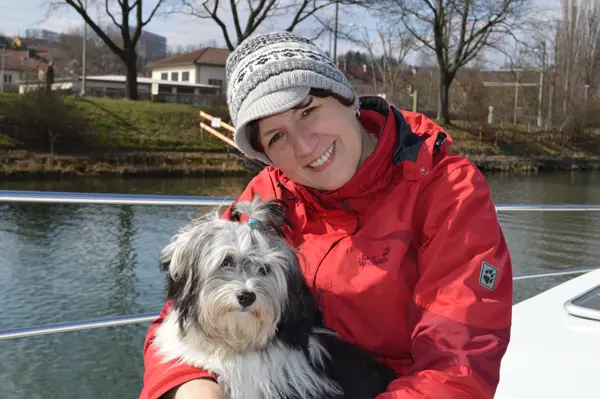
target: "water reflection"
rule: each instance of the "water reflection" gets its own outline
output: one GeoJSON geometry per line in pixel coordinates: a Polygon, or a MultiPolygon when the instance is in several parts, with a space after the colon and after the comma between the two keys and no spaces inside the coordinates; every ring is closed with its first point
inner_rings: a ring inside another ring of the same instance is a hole
{"type": "MultiPolygon", "coordinates": [[[[600,214],[584,212],[503,212],[498,214],[513,258],[515,274],[529,273],[550,270],[562,270],[571,268],[600,267],[600,250],[595,243],[600,237],[600,214]]],[[[494,174],[488,176],[495,203],[596,204],[600,204],[600,173],[565,172],[548,174],[528,175],[494,174]]],[[[515,303],[544,291],[568,279],[563,277],[520,281],[515,283],[515,303]]]]}
{"type": "Polygon", "coordinates": [[[109,299],[108,304],[111,313],[118,314],[130,314],[140,312],[136,302],[137,296],[136,288],[138,281],[135,271],[137,264],[137,256],[133,244],[133,240],[137,230],[134,226],[134,212],[132,206],[119,206],[117,236],[118,250],[114,254],[108,264],[107,271],[114,274],[114,283],[110,290],[112,294],[109,299]]]}

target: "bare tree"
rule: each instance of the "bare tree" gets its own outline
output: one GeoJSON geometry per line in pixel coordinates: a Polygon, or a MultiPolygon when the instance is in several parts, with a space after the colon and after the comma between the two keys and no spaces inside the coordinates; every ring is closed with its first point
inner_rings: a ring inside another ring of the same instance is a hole
{"type": "Polygon", "coordinates": [[[502,38],[512,34],[524,20],[531,0],[377,0],[374,4],[388,16],[395,16],[418,41],[435,53],[439,69],[438,118],[450,124],[449,101],[449,89],[459,69],[475,58],[483,48],[496,46],[502,38]]]}
{"type": "MultiPolygon", "coordinates": [[[[126,73],[126,98],[138,100],[137,79],[138,68],[137,63],[138,58],[136,47],[142,34],[142,30],[152,19],[165,0],[155,0],[146,18],[143,6],[148,4],[149,0],[103,0],[106,13],[120,33],[121,43],[111,38],[106,29],[102,28],[99,23],[95,22],[90,15],[82,0],[56,0],[51,2],[51,7],[55,8],[67,5],[76,11],[83,18],[85,22],[95,33],[125,65],[126,73]]],[[[89,3],[102,0],[88,0],[89,3]]]]}
{"type": "Polygon", "coordinates": [[[177,45],[176,47],[170,47],[167,52],[167,56],[173,56],[196,51],[204,48],[211,47],[218,47],[216,40],[212,39],[206,41],[195,43],[197,44],[189,44],[185,46],[181,45],[177,45]]]}
{"type": "Polygon", "coordinates": [[[576,89],[580,93],[579,87],[584,87],[584,102],[587,107],[588,90],[593,81],[593,77],[598,61],[598,46],[600,38],[600,1],[596,0],[562,0],[562,7],[563,14],[559,34],[559,52],[563,83],[563,115],[565,119],[570,113],[570,103],[576,89]]]}
{"type": "MultiPolygon", "coordinates": [[[[55,61],[57,76],[67,75],[72,76],[79,76],[82,72],[83,44],[83,28],[75,28],[64,34],[61,34],[59,40],[59,46],[51,49],[49,55],[55,61]]],[[[115,75],[125,74],[125,67],[120,58],[92,31],[88,36],[87,41],[86,72],[90,75],[98,74],[103,75],[115,75]]],[[[119,32],[109,26],[103,29],[114,42],[119,42],[119,32]]],[[[140,67],[143,60],[139,59],[138,68],[140,67]]]]}
{"type": "Polygon", "coordinates": [[[357,36],[353,31],[345,36],[354,43],[367,51],[370,66],[372,71],[374,90],[378,92],[378,77],[382,82],[382,86],[380,89],[392,97],[400,91],[405,82],[402,75],[404,61],[409,54],[416,49],[415,38],[400,25],[392,23],[381,23],[377,28],[377,39],[371,39],[368,30],[364,28],[361,35],[357,36]]]}
{"type": "Polygon", "coordinates": [[[593,0],[588,3],[585,11],[586,15],[585,22],[580,28],[583,30],[582,39],[580,43],[582,48],[582,56],[583,82],[586,88],[585,96],[586,104],[587,105],[588,88],[592,84],[594,72],[597,70],[599,53],[600,29],[600,0],[593,0]]]}
{"type": "MultiPolygon", "coordinates": [[[[265,23],[266,19],[276,19],[283,18],[287,21],[285,30],[292,31],[301,23],[314,16],[327,7],[336,3],[341,4],[348,4],[356,2],[344,0],[265,0],[255,1],[249,0],[245,2],[230,0],[229,2],[217,0],[181,0],[183,7],[181,12],[204,19],[212,19],[220,28],[227,46],[231,51],[246,38],[253,34],[261,24],[265,23]],[[234,26],[234,32],[230,32],[225,19],[228,14],[231,18],[234,26]],[[244,21],[243,15],[247,15],[244,21]]],[[[321,34],[326,30],[320,29],[321,34]]]]}

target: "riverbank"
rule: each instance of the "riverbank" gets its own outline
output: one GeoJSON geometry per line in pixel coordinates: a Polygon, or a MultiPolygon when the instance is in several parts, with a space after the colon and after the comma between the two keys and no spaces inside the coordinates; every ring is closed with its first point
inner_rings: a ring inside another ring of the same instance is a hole
{"type": "MultiPolygon", "coordinates": [[[[228,151],[227,145],[212,135],[200,132],[199,108],[190,105],[164,104],[118,100],[31,95],[0,95],[0,179],[63,178],[74,176],[166,177],[251,175],[257,172],[235,151],[228,151]]],[[[443,127],[455,141],[450,151],[470,158],[482,171],[516,171],[523,172],[557,170],[600,170],[600,134],[593,132],[574,140],[566,136],[539,132],[529,133],[515,129],[492,127],[483,128],[458,122],[454,125],[443,127]]],[[[202,108],[203,111],[228,120],[226,107],[202,108]]]]}
{"type": "Polygon", "coordinates": [[[0,175],[6,180],[23,180],[43,178],[63,178],[83,176],[134,177],[187,177],[210,176],[243,176],[256,173],[244,164],[242,157],[234,154],[203,152],[132,152],[101,154],[55,155],[44,153],[34,153],[21,150],[17,151],[0,151],[0,175]]]}
{"type": "MultiPolygon", "coordinates": [[[[87,176],[108,177],[187,177],[210,176],[245,176],[257,174],[257,170],[248,168],[241,156],[221,153],[175,152],[132,152],[117,154],[69,155],[31,154],[24,151],[0,151],[0,176],[6,180],[24,180],[44,178],[63,178],[87,176]]],[[[600,170],[600,159],[556,158],[538,158],[519,156],[481,156],[476,155],[468,157],[484,172],[528,172],[582,170],[600,170]]]]}

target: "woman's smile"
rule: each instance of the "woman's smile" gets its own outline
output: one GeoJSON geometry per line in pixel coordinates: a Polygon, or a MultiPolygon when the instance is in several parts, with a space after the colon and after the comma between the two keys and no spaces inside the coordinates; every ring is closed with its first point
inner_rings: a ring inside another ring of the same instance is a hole
{"type": "Polygon", "coordinates": [[[323,170],[332,163],[334,158],[335,148],[335,140],[330,147],[317,159],[306,166],[310,169],[315,172],[319,172],[323,170]]]}

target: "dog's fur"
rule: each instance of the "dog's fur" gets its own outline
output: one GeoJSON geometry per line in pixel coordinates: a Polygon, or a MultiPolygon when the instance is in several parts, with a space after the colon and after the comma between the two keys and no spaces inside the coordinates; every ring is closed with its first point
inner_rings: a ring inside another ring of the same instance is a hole
{"type": "Polygon", "coordinates": [[[195,220],[175,235],[170,243],[161,253],[161,267],[166,273],[166,297],[173,302],[173,308],[157,331],[154,343],[165,361],[180,359],[186,363],[215,373],[226,397],[233,399],[300,399],[333,398],[371,399],[383,392],[395,375],[392,370],[373,359],[365,352],[336,338],[335,334],[315,325],[320,315],[301,272],[296,252],[285,242],[282,225],[286,222],[283,203],[275,201],[264,202],[256,198],[251,202],[240,202],[231,209],[231,220],[223,220],[216,211],[206,217],[195,220]],[[240,220],[242,213],[260,223],[255,229],[240,220]],[[256,295],[253,303],[247,298],[256,295]]]}

